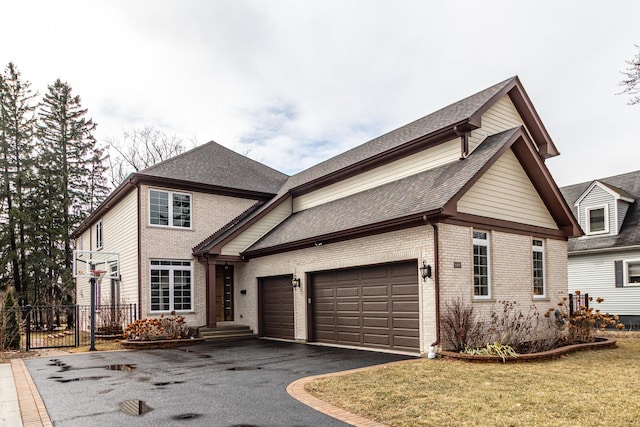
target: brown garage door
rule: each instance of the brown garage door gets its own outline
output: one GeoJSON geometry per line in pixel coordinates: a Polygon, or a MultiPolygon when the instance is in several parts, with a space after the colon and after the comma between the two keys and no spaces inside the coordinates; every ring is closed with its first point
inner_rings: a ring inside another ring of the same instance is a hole
{"type": "Polygon", "coordinates": [[[313,274],[311,283],[312,307],[312,339],[318,342],[377,348],[414,351],[419,351],[419,314],[417,261],[405,262],[323,272],[313,274]]]}
{"type": "Polygon", "coordinates": [[[266,337],[288,339],[294,339],[294,313],[293,292],[291,280],[292,276],[281,276],[277,277],[263,278],[259,280],[260,290],[260,336],[266,337]]]}

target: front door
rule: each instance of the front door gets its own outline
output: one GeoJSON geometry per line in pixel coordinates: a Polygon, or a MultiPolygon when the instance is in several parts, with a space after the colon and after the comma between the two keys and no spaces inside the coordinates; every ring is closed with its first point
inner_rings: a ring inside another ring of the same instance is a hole
{"type": "Polygon", "coordinates": [[[216,321],[234,321],[233,310],[233,293],[234,271],[233,266],[225,264],[226,265],[216,265],[215,284],[215,289],[216,321]]]}

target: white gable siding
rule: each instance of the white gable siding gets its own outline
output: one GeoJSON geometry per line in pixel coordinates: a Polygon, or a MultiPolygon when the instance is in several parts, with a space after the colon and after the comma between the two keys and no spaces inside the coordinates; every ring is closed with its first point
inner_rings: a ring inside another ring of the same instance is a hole
{"type": "Polygon", "coordinates": [[[616,223],[617,219],[616,212],[616,201],[613,195],[599,186],[600,185],[595,185],[582,199],[578,207],[579,218],[578,218],[581,228],[587,232],[588,230],[587,221],[588,221],[586,213],[588,208],[605,205],[609,206],[608,207],[609,232],[617,235],[617,230],[616,223]]]}
{"type": "MultiPolygon", "coordinates": [[[[132,303],[138,303],[138,266],[137,257],[138,252],[137,203],[137,190],[131,191],[101,218],[103,226],[103,246],[101,252],[110,252],[119,254],[121,280],[120,285],[120,302],[125,304],[132,303]]],[[[79,278],[77,282],[77,304],[90,304],[90,290],[87,279],[79,278]]],[[[95,250],[95,223],[81,235],[83,250],[95,250]]],[[[105,277],[101,284],[101,295],[104,303],[109,303],[110,291],[110,282],[105,277]]]]}
{"type": "Polygon", "coordinates": [[[472,187],[458,202],[457,206],[458,212],[471,214],[553,229],[558,229],[557,225],[513,152],[509,149],[472,187]]]}
{"type": "Polygon", "coordinates": [[[238,255],[279,224],[291,214],[291,207],[292,203],[291,198],[289,198],[248,228],[248,229],[223,247],[221,251],[221,255],[238,255]]]}
{"type": "Polygon", "coordinates": [[[488,136],[516,127],[524,125],[524,123],[508,95],[505,95],[481,116],[481,128],[472,131],[469,141],[469,148],[471,152],[488,136]]]}
{"type": "Polygon", "coordinates": [[[631,260],[640,259],[640,250],[622,252],[576,255],[570,255],[568,264],[569,292],[579,290],[595,298],[600,297],[604,298],[604,302],[596,305],[603,312],[621,315],[640,315],[640,286],[615,287],[615,270],[614,261],[619,260],[631,260]]]}
{"type": "Polygon", "coordinates": [[[295,198],[293,202],[293,212],[297,212],[373,188],[452,162],[458,160],[460,156],[460,139],[455,139],[395,161],[383,165],[379,167],[295,198]]]}

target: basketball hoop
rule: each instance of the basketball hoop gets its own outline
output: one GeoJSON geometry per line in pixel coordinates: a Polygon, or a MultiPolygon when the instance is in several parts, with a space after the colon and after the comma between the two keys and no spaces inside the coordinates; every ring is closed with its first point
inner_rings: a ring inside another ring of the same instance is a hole
{"type": "Polygon", "coordinates": [[[96,279],[99,283],[100,279],[108,272],[106,270],[92,270],[90,271],[91,275],[90,277],[96,279]]]}

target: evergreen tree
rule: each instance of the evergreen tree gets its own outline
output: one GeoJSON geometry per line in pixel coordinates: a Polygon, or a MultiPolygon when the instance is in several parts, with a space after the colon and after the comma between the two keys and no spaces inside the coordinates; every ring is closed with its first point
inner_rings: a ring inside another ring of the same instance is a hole
{"type": "Polygon", "coordinates": [[[41,195],[50,194],[49,212],[44,215],[51,226],[51,235],[47,236],[51,260],[59,257],[55,254],[61,252],[61,269],[49,273],[52,286],[61,282],[63,286],[69,290],[71,286],[72,251],[70,234],[96,205],[103,199],[106,192],[101,186],[104,181],[105,168],[103,164],[105,157],[99,148],[93,135],[96,125],[87,115],[87,110],[82,108],[80,97],[72,94],[72,90],[69,84],[58,79],[54,84],[50,85],[40,108],[39,138],[42,151],[42,159],[41,180],[46,183],[41,195]],[[49,170],[43,165],[49,165],[49,170]]]}
{"type": "Polygon", "coordinates": [[[29,213],[26,208],[34,180],[33,168],[34,150],[35,108],[33,104],[36,95],[31,92],[30,83],[22,80],[20,73],[13,63],[9,63],[0,79],[0,173],[2,177],[1,195],[2,203],[2,215],[0,221],[0,242],[2,246],[2,263],[8,266],[10,273],[3,287],[12,284],[19,295],[23,295],[27,287],[27,257],[29,250],[28,233],[31,225],[29,213]]]}
{"type": "Polygon", "coordinates": [[[6,293],[2,313],[0,320],[0,327],[2,330],[2,342],[0,342],[0,349],[19,349],[20,345],[20,334],[19,323],[18,306],[15,301],[13,294],[10,289],[6,293]]]}

